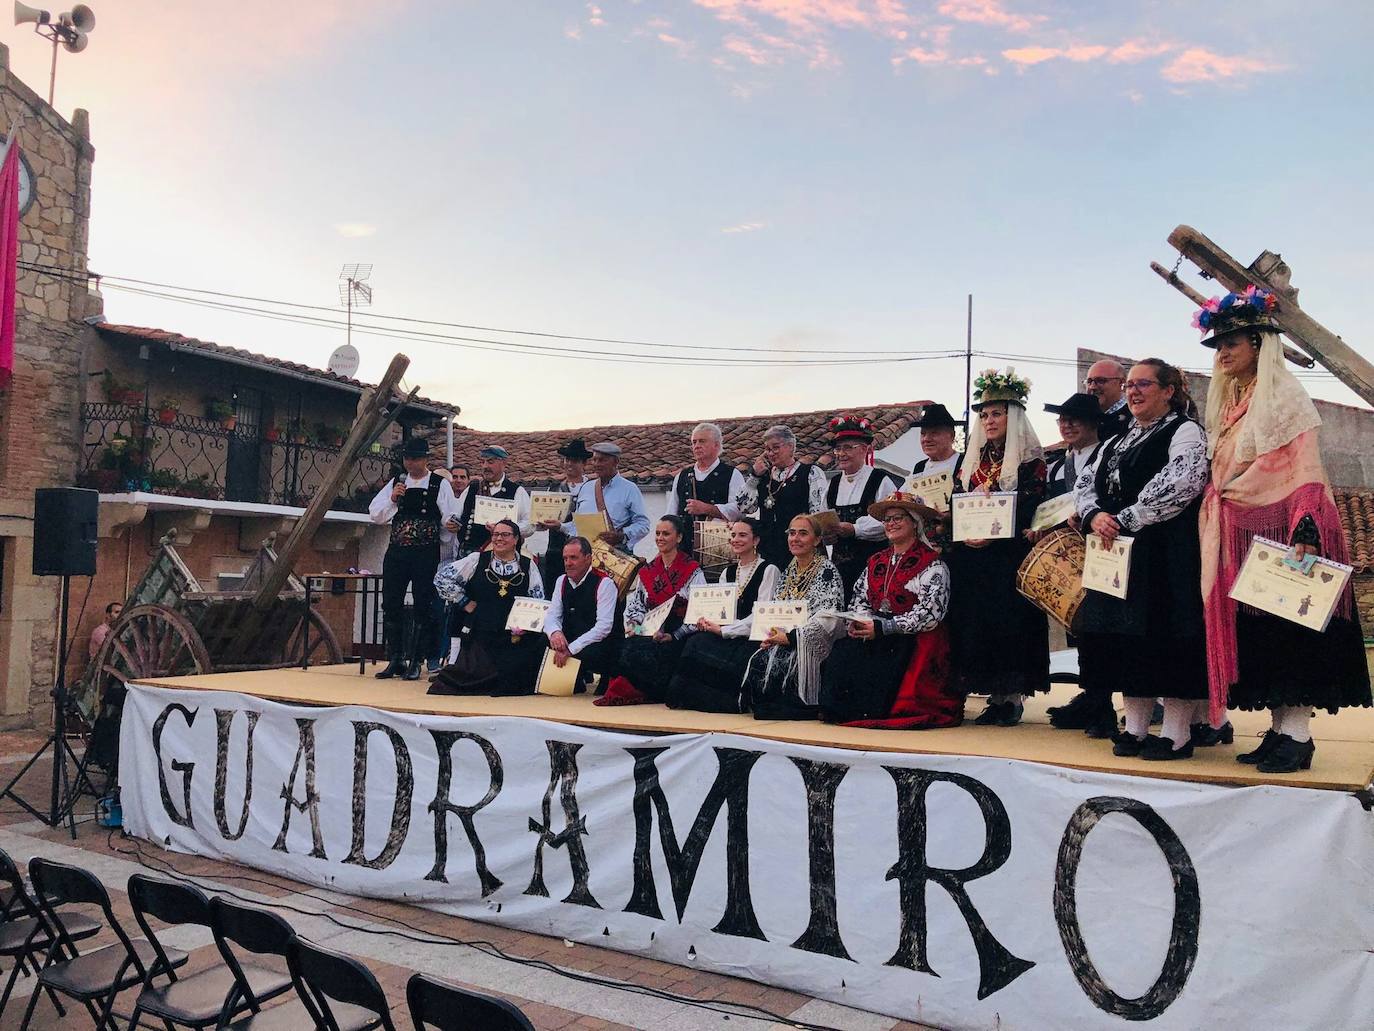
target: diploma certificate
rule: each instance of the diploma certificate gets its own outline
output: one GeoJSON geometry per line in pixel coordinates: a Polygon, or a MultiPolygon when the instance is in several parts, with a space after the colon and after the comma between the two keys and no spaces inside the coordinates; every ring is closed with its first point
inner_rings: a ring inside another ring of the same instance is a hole
{"type": "Polygon", "coordinates": [[[678,596],[674,595],[648,612],[639,626],[634,632],[638,635],[652,637],[661,629],[670,615],[678,596]]]}
{"type": "Polygon", "coordinates": [[[1038,506],[1030,524],[1030,530],[1047,530],[1066,522],[1075,510],[1073,493],[1069,492],[1041,502],[1038,506]]]}
{"type": "Polygon", "coordinates": [[[519,597],[514,600],[505,625],[506,630],[520,630],[530,632],[542,632],[546,615],[550,605],[550,601],[524,597],[519,597]]]}
{"type": "Polygon", "coordinates": [[[609,516],[604,510],[590,513],[575,513],[572,518],[577,536],[581,536],[594,543],[602,533],[608,532],[612,529],[609,516]]]}
{"type": "Polygon", "coordinates": [[[704,618],[720,626],[735,621],[736,615],[737,584],[727,584],[725,585],[702,585],[692,588],[684,621],[688,625],[695,625],[698,620],[704,618]]]}
{"type": "Polygon", "coordinates": [[[809,604],[805,601],[782,601],[778,602],[757,602],[753,609],[750,639],[758,641],[764,640],[772,629],[789,631],[805,624],[809,617],[809,604]]]}
{"type": "Polygon", "coordinates": [[[1129,585],[1130,558],[1133,541],[1131,537],[1119,536],[1109,545],[1096,533],[1089,533],[1085,539],[1085,555],[1082,581],[1084,587],[1122,599],[1126,599],[1129,585]]]}
{"type": "Polygon", "coordinates": [[[1015,492],[994,492],[988,495],[980,491],[952,495],[953,541],[1003,539],[1011,539],[1015,534],[1015,518],[1017,497],[1015,492]]]}
{"type": "Polygon", "coordinates": [[[544,656],[536,683],[535,692],[542,695],[570,696],[575,693],[576,682],[581,662],[572,655],[561,669],[555,665],[554,659],[555,653],[553,649],[547,649],[544,656]]]}
{"type": "Polygon", "coordinates": [[[923,504],[940,512],[949,512],[953,486],[952,477],[948,471],[930,474],[912,474],[907,477],[900,488],[901,492],[911,496],[923,504]]]}
{"type": "Polygon", "coordinates": [[[1353,567],[1319,557],[1309,573],[1305,575],[1283,562],[1290,552],[1289,546],[1255,536],[1230,594],[1232,599],[1319,632],[1324,632],[1353,572],[1353,567]]]}
{"type": "Polygon", "coordinates": [[[515,520],[517,511],[517,503],[515,499],[505,499],[482,496],[478,496],[475,501],[473,513],[473,520],[475,524],[482,526],[498,522],[503,519],[515,520]]]}
{"type": "Polygon", "coordinates": [[[822,537],[836,533],[841,522],[837,512],[831,510],[825,510],[811,514],[817,521],[821,528],[822,537]]]}
{"type": "Polygon", "coordinates": [[[531,501],[530,516],[533,523],[538,524],[551,519],[560,523],[567,522],[572,503],[572,495],[566,493],[550,491],[536,491],[531,493],[531,501]]]}

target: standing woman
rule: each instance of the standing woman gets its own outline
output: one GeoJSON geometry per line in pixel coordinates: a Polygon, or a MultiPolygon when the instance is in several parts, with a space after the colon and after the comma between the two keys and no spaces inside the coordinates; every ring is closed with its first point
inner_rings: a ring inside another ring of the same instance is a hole
{"type": "Polygon", "coordinates": [[[987,369],[975,379],[974,421],[963,471],[968,480],[956,482],[956,490],[995,492],[1016,491],[1014,536],[1004,539],[955,542],[945,557],[953,577],[949,619],[953,660],[953,685],[960,694],[987,693],[990,702],[975,722],[981,725],[1012,726],[1021,721],[1025,694],[1049,690],[1048,622],[1044,613],[1015,590],[1017,569],[1031,547],[1024,537],[1046,489],[1046,470],[1041,445],[1027,418],[1025,406],[1030,384],[1009,368],[1004,372],[987,369]]]}
{"type": "Polygon", "coordinates": [[[1125,600],[1089,589],[1078,612],[1080,680],[1084,693],[1110,711],[1112,693],[1122,692],[1126,711],[1126,729],[1114,735],[1113,754],[1155,760],[1187,759],[1197,743],[1216,744],[1216,740],[1196,740],[1191,730],[1198,702],[1207,698],[1207,687],[1197,517],[1207,477],[1206,439],[1201,427],[1187,416],[1190,400],[1179,369],[1153,357],[1132,365],[1125,381],[1125,396],[1132,419],[1125,433],[1103,445],[1090,476],[1080,478],[1074,501],[1083,527],[1110,544],[1120,536],[1133,541],[1125,600]],[[1160,737],[1147,735],[1156,698],[1163,699],[1164,719],[1160,737]]]}
{"type": "Polygon", "coordinates": [[[619,675],[611,680],[607,690],[594,704],[604,706],[637,704],[662,701],[685,640],[695,628],[682,625],[691,588],[707,583],[699,565],[683,548],[687,536],[684,518],[666,514],[655,524],[654,537],[658,553],[652,561],[639,568],[636,584],[626,603],[624,622],[625,638],[620,652],[619,675]],[[672,599],[673,604],[669,617],[652,636],[642,634],[641,627],[647,614],[672,599]]]}
{"type": "Polygon", "coordinates": [[[719,584],[736,584],[735,621],[721,625],[703,617],[694,625],[697,631],[687,639],[666,693],[668,707],[713,712],[738,713],[743,710],[742,684],[747,663],[757,646],[749,640],[752,610],[756,601],[772,601],[779,571],[759,557],[760,529],[757,519],[742,517],[731,523],[729,543],[735,560],[722,572],[719,584]]]}
{"type": "Polygon", "coordinates": [[[543,587],[537,564],[517,552],[521,536],[519,525],[506,518],[493,525],[490,534],[490,550],[474,552],[441,568],[433,580],[438,595],[464,612],[458,656],[436,674],[431,694],[468,694],[517,695],[532,694],[545,642],[542,634],[506,630],[506,622],[516,597],[544,598],[543,587]]]}
{"type": "Polygon", "coordinates": [[[1371,688],[1360,626],[1349,586],[1324,633],[1237,604],[1229,595],[1254,535],[1290,544],[1297,557],[1314,554],[1348,564],[1348,549],[1319,454],[1319,415],[1300,383],[1284,366],[1278,329],[1269,315],[1280,303],[1272,294],[1253,288],[1211,303],[1194,317],[1194,325],[1213,334],[1204,343],[1217,349],[1206,414],[1212,470],[1201,513],[1203,600],[1205,605],[1211,724],[1221,725],[1227,705],[1246,710],[1270,709],[1272,725],[1257,749],[1236,758],[1266,773],[1286,773],[1310,767],[1315,748],[1308,726],[1312,710],[1371,705],[1371,688]]]}
{"type": "Polygon", "coordinates": [[[823,553],[820,522],[811,514],[794,516],[786,532],[791,558],[775,594],[774,601],[807,601],[809,618],[803,626],[786,632],[773,628],[747,662],[743,691],[756,719],[815,719],[821,684],[821,667],[840,631],[834,618],[823,614],[840,611],[844,604],[844,586],[838,570],[823,553]]]}

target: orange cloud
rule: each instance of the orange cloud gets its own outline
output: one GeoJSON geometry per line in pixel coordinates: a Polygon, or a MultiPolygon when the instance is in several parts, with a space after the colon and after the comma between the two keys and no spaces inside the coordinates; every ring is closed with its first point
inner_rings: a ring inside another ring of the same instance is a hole
{"type": "Polygon", "coordinates": [[[956,67],[980,67],[987,64],[986,58],[980,55],[954,56],[943,48],[931,49],[916,46],[898,54],[891,59],[893,66],[898,68],[907,61],[926,66],[941,65],[956,67]]]}
{"type": "Polygon", "coordinates": [[[1031,45],[1026,47],[1010,49],[1002,51],[1002,56],[1012,63],[1021,66],[1033,66],[1047,61],[1061,59],[1079,63],[1097,60],[1107,55],[1110,48],[1103,46],[1085,46],[1081,45],[1058,48],[1031,45]]]}
{"type": "Polygon", "coordinates": [[[1203,47],[1190,47],[1171,60],[1161,71],[1161,76],[1167,81],[1178,84],[1227,81],[1255,74],[1280,71],[1285,66],[1272,62],[1243,55],[1228,56],[1215,53],[1203,47]]]}
{"type": "Polygon", "coordinates": [[[999,28],[1014,32],[1027,32],[1036,24],[1045,20],[1043,15],[1025,15],[1008,11],[999,0],[943,0],[937,8],[938,13],[957,21],[999,28]]]}

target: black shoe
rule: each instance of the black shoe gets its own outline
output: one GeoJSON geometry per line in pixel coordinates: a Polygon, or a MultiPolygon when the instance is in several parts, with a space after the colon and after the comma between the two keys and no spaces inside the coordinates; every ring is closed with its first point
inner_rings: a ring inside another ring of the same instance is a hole
{"type": "Polygon", "coordinates": [[[406,663],[402,660],[392,658],[388,661],[388,665],[374,674],[375,678],[380,679],[388,679],[405,675],[407,668],[406,663]]]}
{"type": "Polygon", "coordinates": [[[1144,760],[1159,761],[1181,760],[1191,758],[1194,752],[1194,746],[1191,739],[1176,749],[1171,738],[1149,736],[1143,741],[1139,757],[1144,760]]]}
{"type": "Polygon", "coordinates": [[[1145,740],[1123,730],[1112,735],[1113,747],[1113,755],[1120,757],[1135,757],[1140,755],[1145,740]]]}
{"type": "Polygon", "coordinates": [[[1150,718],[1150,725],[1161,725],[1163,721],[1164,715],[1162,704],[1155,702],[1150,718]]]}
{"type": "Polygon", "coordinates": [[[1068,729],[1085,730],[1098,717],[1101,704],[1097,696],[1085,691],[1080,693],[1072,701],[1065,705],[1048,709],[1049,721],[1052,726],[1058,729],[1068,729]]]}
{"type": "Polygon", "coordinates": [[[1002,704],[1000,715],[996,722],[996,726],[1008,727],[1015,726],[1022,721],[1024,710],[1024,704],[1007,702],[1002,704]]]}
{"type": "Polygon", "coordinates": [[[1256,765],[1265,760],[1272,751],[1281,735],[1271,729],[1266,731],[1259,746],[1251,752],[1239,754],[1235,757],[1237,762],[1250,765],[1256,765]]]}
{"type": "Polygon", "coordinates": [[[1315,742],[1310,739],[1306,742],[1298,742],[1289,735],[1280,734],[1269,754],[1257,763],[1257,772],[1272,774],[1292,773],[1297,771],[1310,769],[1315,750],[1315,742]]]}
{"type": "Polygon", "coordinates": [[[430,674],[437,674],[442,667],[443,663],[440,658],[432,658],[427,660],[427,669],[430,674]]]}
{"type": "Polygon", "coordinates": [[[1192,724],[1191,729],[1190,740],[1195,747],[1210,747],[1220,744],[1232,744],[1234,740],[1234,729],[1232,724],[1228,721],[1219,728],[1214,728],[1206,723],[1192,724]]]}
{"type": "Polygon", "coordinates": [[[416,659],[411,661],[406,667],[402,679],[409,681],[418,681],[424,666],[423,660],[416,659]]]}
{"type": "Polygon", "coordinates": [[[1105,712],[1095,717],[1084,729],[1085,734],[1090,738],[1102,740],[1111,739],[1118,729],[1116,713],[1113,708],[1108,707],[1105,712]]]}
{"type": "Polygon", "coordinates": [[[1009,703],[995,703],[989,702],[983,711],[972,721],[979,726],[989,726],[1000,725],[1003,709],[1009,703]]]}

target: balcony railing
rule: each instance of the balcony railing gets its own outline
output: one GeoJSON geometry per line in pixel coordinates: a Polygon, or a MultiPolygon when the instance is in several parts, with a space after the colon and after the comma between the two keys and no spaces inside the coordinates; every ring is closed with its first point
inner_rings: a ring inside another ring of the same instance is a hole
{"type": "MultiPolygon", "coordinates": [[[[340,447],[269,428],[245,430],[210,419],[128,405],[101,403],[82,405],[83,451],[76,483],[108,493],[139,491],[187,497],[303,507],[308,505],[342,457],[340,447]]],[[[373,495],[400,464],[398,452],[374,444],[372,450],[356,459],[332,509],[365,512],[373,495]]]]}

